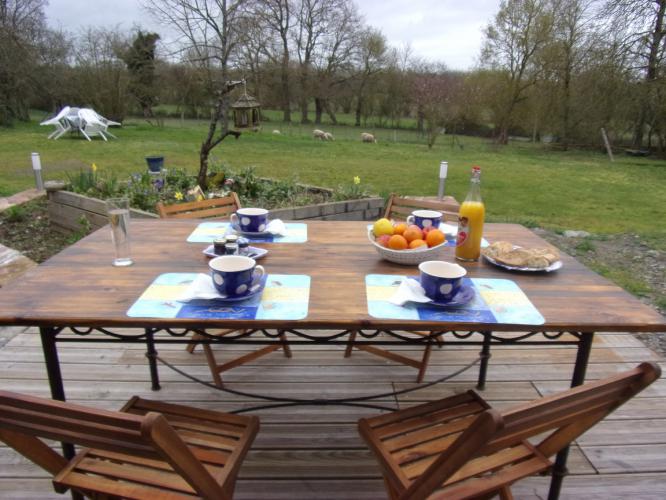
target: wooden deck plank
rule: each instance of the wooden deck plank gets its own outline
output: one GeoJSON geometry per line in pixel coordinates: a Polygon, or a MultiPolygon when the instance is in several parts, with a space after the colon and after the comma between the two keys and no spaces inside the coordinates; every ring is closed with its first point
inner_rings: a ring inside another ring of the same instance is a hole
{"type": "MultiPolygon", "coordinates": [[[[340,406],[312,406],[265,409],[254,413],[261,418],[261,430],[240,472],[235,499],[386,499],[377,464],[356,432],[356,419],[383,413],[379,410],[340,406]]],[[[571,475],[565,480],[561,498],[666,498],[666,379],[662,379],[587,433],[572,450],[569,463],[571,475]]],[[[294,346],[294,358],[286,359],[279,352],[225,373],[225,381],[234,389],[277,396],[342,398],[414,387],[415,371],[357,351],[345,360],[342,346],[294,346]]],[[[116,409],[132,395],[229,411],[252,407],[260,403],[188,381],[165,367],[159,367],[163,390],[151,392],[143,345],[70,344],[58,344],[68,399],[100,408],[116,409]]],[[[492,347],[487,389],[481,394],[500,410],[568,387],[576,348],[551,346],[492,347]]],[[[33,328],[12,338],[0,352],[0,388],[47,396],[49,392],[38,335],[33,328]]],[[[8,448],[0,446],[0,498],[58,498],[45,474],[8,448]]],[[[640,360],[659,358],[630,334],[597,335],[588,370],[588,379],[599,378],[635,365],[640,360]]],[[[393,408],[410,406],[474,388],[479,367],[474,367],[452,380],[412,393],[383,398],[375,403],[393,408]]],[[[433,350],[428,381],[450,373],[478,355],[478,346],[449,346],[433,350]]],[[[187,354],[182,345],[157,346],[159,353],[187,372],[205,380],[211,380],[202,353],[187,354]]],[[[544,498],[550,479],[537,477],[522,481],[513,487],[516,498],[544,498]]],[[[400,352],[419,357],[421,348],[403,347],[400,352]]],[[[235,355],[252,347],[235,345],[227,347],[235,355]]]]}

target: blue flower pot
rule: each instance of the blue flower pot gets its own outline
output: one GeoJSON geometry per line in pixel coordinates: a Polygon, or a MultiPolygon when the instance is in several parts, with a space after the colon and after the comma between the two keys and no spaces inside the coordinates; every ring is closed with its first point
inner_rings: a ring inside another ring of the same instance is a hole
{"type": "Polygon", "coordinates": [[[157,173],[161,171],[163,167],[164,163],[164,156],[149,156],[145,158],[150,172],[157,173]]]}

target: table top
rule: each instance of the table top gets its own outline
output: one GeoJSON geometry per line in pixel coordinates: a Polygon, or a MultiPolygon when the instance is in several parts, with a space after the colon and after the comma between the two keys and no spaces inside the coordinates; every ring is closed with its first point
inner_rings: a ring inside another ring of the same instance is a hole
{"type": "MultiPolygon", "coordinates": [[[[377,319],[368,314],[365,284],[366,274],[418,275],[417,266],[402,266],[382,260],[367,238],[367,222],[308,221],[308,242],[300,244],[278,243],[253,244],[268,249],[269,253],[261,262],[269,274],[306,274],[311,276],[311,283],[308,316],[301,320],[229,320],[129,318],[125,313],[157,276],[169,272],[208,272],[208,259],[201,251],[208,245],[187,243],[186,239],[201,220],[133,220],[130,230],[134,265],[124,268],[112,267],[113,249],[108,226],[98,230],[19,278],[0,291],[0,325],[165,327],[170,326],[197,328],[209,327],[383,329],[456,330],[483,330],[484,324],[409,320],[377,319]]],[[[467,268],[469,277],[510,279],[516,282],[545,319],[544,325],[518,325],[494,323],[485,329],[497,331],[666,331],[666,318],[609,281],[593,272],[566,254],[562,254],[563,268],[553,273],[522,273],[506,271],[483,261],[462,264],[467,268]]],[[[484,235],[489,241],[506,240],[525,247],[548,246],[546,242],[525,227],[513,224],[485,224],[484,235]]],[[[440,259],[454,261],[453,248],[445,248],[440,259]]]]}

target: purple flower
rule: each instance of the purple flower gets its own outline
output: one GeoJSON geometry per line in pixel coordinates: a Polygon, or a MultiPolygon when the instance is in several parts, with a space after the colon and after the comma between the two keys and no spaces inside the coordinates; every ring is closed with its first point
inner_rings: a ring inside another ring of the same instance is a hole
{"type": "Polygon", "coordinates": [[[164,181],[165,180],[157,178],[153,183],[155,188],[159,191],[163,189],[164,185],[164,181]]]}

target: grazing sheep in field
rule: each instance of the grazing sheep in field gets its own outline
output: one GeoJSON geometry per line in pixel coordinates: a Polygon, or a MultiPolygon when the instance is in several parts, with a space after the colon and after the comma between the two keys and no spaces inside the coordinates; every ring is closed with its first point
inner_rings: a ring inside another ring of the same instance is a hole
{"type": "Polygon", "coordinates": [[[272,134],[277,135],[281,135],[281,134],[280,130],[274,129],[272,132],[272,134]]]}
{"type": "Polygon", "coordinates": [[[325,132],[324,135],[324,140],[333,141],[334,141],[334,138],[332,134],[328,132],[325,132]]]}
{"type": "Polygon", "coordinates": [[[367,143],[376,143],[377,141],[373,134],[367,133],[363,132],[365,133],[361,133],[361,138],[362,142],[367,143]]]}
{"type": "Polygon", "coordinates": [[[313,130],[313,138],[315,139],[326,140],[326,132],[323,131],[318,129],[314,129],[316,130],[313,130]]]}

